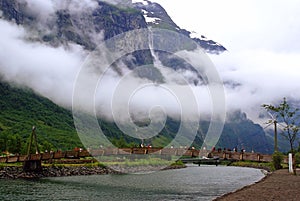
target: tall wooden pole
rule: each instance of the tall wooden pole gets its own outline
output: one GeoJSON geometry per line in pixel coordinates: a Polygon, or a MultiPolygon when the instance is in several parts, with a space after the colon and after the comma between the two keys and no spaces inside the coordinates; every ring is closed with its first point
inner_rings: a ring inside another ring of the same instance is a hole
{"type": "Polygon", "coordinates": [[[27,149],[27,157],[29,157],[31,150],[33,140],[33,136],[35,131],[35,127],[33,126],[29,141],[29,143],[27,149]]]}
{"type": "Polygon", "coordinates": [[[36,154],[39,154],[40,153],[37,140],[36,131],[35,133],[36,130],[34,126],[33,131],[33,136],[35,143],[35,148],[36,154]]]}
{"type": "Polygon", "coordinates": [[[30,134],[30,139],[27,151],[27,153],[28,157],[31,153],[32,145],[34,140],[34,143],[36,154],[39,154],[39,150],[38,145],[36,133],[36,128],[37,127],[33,126],[31,136],[30,134]]]}

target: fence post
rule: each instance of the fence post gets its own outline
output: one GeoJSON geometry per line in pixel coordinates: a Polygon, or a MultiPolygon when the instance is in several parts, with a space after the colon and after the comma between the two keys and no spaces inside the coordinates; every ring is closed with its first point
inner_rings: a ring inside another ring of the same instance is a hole
{"type": "Polygon", "coordinates": [[[294,173],[293,170],[293,160],[292,153],[289,153],[289,173],[294,173]]]}

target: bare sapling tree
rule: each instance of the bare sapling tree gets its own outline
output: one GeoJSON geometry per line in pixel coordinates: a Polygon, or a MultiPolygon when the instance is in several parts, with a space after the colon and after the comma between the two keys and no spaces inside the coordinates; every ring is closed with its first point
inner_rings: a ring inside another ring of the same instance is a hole
{"type": "MultiPolygon", "coordinates": [[[[274,118],[268,122],[270,123],[274,122],[280,124],[282,128],[281,129],[281,135],[289,141],[290,149],[294,159],[295,150],[294,148],[295,142],[298,137],[300,129],[299,124],[298,126],[299,122],[298,108],[292,107],[287,101],[285,97],[282,102],[277,106],[276,106],[269,104],[265,104],[261,106],[273,115],[274,118]]],[[[294,173],[296,173],[295,170],[296,167],[294,162],[294,173]]]]}

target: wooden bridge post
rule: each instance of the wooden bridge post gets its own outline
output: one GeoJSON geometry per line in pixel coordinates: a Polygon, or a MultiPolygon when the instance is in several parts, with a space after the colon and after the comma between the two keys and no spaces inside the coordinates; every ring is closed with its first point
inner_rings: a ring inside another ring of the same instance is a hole
{"type": "Polygon", "coordinates": [[[23,166],[23,170],[26,172],[41,172],[42,170],[41,160],[25,160],[23,166]]]}
{"type": "Polygon", "coordinates": [[[34,139],[35,143],[35,148],[36,154],[40,154],[39,151],[36,134],[35,132],[37,127],[33,126],[31,135],[30,136],[30,141],[28,146],[27,155],[27,156],[24,162],[23,167],[23,171],[28,172],[38,172],[42,171],[41,158],[37,158],[31,159],[31,155],[30,154],[33,141],[34,139]]]}
{"type": "Polygon", "coordinates": [[[222,159],[223,157],[223,159],[227,159],[226,156],[226,151],[223,151],[222,159]]]}
{"type": "Polygon", "coordinates": [[[240,160],[243,161],[244,159],[244,153],[242,151],[240,154],[240,160]]]}

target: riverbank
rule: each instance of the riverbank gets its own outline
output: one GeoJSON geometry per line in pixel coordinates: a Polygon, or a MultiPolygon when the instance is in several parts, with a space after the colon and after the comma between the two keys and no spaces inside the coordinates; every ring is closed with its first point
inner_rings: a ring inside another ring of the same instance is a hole
{"type": "Polygon", "coordinates": [[[239,167],[243,167],[252,168],[266,170],[264,171],[270,172],[274,171],[273,164],[269,162],[269,163],[256,162],[246,161],[236,161],[238,162],[234,162],[227,165],[230,166],[239,167]]]}
{"type": "Polygon", "coordinates": [[[187,166],[183,165],[159,166],[134,166],[128,167],[118,166],[106,167],[102,165],[97,166],[92,164],[87,164],[85,165],[77,166],[63,165],[59,165],[43,166],[42,171],[38,172],[24,172],[22,166],[8,166],[0,167],[0,179],[35,179],[49,177],[59,177],[74,176],[97,175],[114,174],[118,174],[142,172],[157,171],[161,170],[176,169],[184,168],[187,166]]]}
{"type": "Polygon", "coordinates": [[[254,201],[252,200],[259,201],[281,201],[286,200],[293,201],[300,200],[300,176],[298,176],[300,174],[300,170],[297,170],[297,176],[293,175],[289,173],[287,169],[282,169],[273,172],[269,174],[264,178],[260,181],[252,185],[243,188],[234,192],[226,194],[214,200],[215,201],[254,201]]]}

